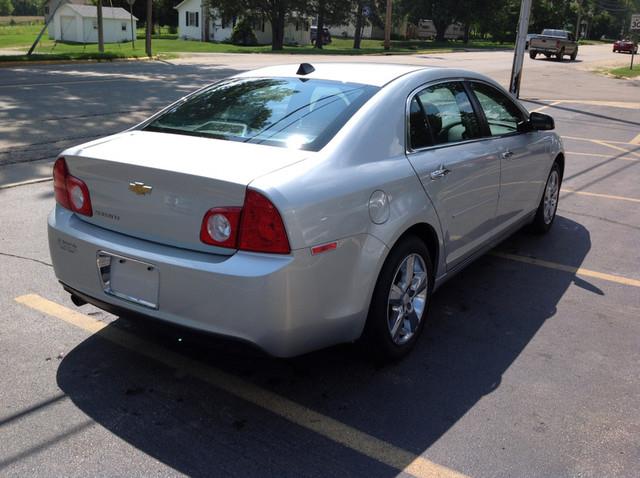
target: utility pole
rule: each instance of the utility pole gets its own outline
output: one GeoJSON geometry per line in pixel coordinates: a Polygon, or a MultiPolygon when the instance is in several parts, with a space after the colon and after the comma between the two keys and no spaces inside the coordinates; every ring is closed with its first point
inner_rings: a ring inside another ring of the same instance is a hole
{"type": "Polygon", "coordinates": [[[98,0],[96,6],[97,4],[97,16],[98,38],[98,49],[100,53],[104,53],[104,46],[103,23],[102,0],[98,0]]]}
{"type": "Polygon", "coordinates": [[[132,12],[132,8],[135,1],[136,0],[127,0],[128,3],[130,8],[130,19],[131,31],[132,49],[136,50],[135,49],[135,42],[136,32],[134,28],[133,16],[132,12]]]}
{"type": "Polygon", "coordinates": [[[146,52],[147,56],[152,57],[152,46],[151,42],[152,26],[152,0],[147,0],[146,23],[146,40],[145,44],[146,52]]]}
{"type": "Polygon", "coordinates": [[[582,16],[582,0],[578,0],[577,3],[577,22],[575,30],[575,38],[576,42],[579,41],[580,37],[581,26],[582,16]]]}
{"type": "Polygon", "coordinates": [[[384,47],[385,51],[390,49],[390,40],[392,24],[392,0],[387,0],[386,7],[385,30],[384,47]]]}
{"type": "Polygon", "coordinates": [[[509,90],[517,99],[519,96],[526,40],[528,29],[531,6],[532,0],[522,0],[521,5],[519,21],[517,32],[516,43],[509,90]]]}

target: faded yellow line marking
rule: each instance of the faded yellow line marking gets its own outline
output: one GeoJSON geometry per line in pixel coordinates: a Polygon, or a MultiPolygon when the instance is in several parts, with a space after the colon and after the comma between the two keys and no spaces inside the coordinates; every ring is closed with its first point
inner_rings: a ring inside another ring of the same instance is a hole
{"type": "Polygon", "coordinates": [[[560,101],[555,101],[540,107],[530,111],[533,112],[540,112],[550,107],[556,106],[557,105],[561,103],[560,101]]]}
{"type": "Polygon", "coordinates": [[[636,137],[631,140],[630,144],[639,145],[640,145],[640,135],[639,133],[636,137]]]}
{"type": "Polygon", "coordinates": [[[107,325],[88,316],[48,300],[36,294],[29,294],[15,298],[16,302],[89,332],[134,352],[145,356],[174,369],[179,369],[202,381],[320,435],[397,470],[419,477],[464,478],[463,474],[405,450],[269,391],[220,370],[201,363],[139,338],[133,334],[107,325]]]}
{"type": "MultiPolygon", "coordinates": [[[[603,139],[597,139],[580,137],[570,136],[564,136],[564,135],[560,138],[565,139],[589,142],[598,144],[598,142],[606,142],[607,145],[615,144],[628,145],[633,145],[633,143],[618,141],[609,140],[603,139]]],[[[630,151],[624,150],[628,153],[630,151]]]]}
{"type": "Polygon", "coordinates": [[[609,142],[601,140],[593,140],[592,142],[599,145],[603,146],[631,155],[635,157],[640,158],[640,153],[639,153],[622,148],[613,144],[609,144],[609,142]]]}
{"type": "Polygon", "coordinates": [[[507,253],[494,251],[491,255],[506,259],[529,264],[556,270],[567,272],[581,276],[595,278],[611,282],[640,288],[640,280],[628,278],[621,276],[599,272],[583,268],[575,267],[557,263],[534,258],[507,253]]]}
{"type": "Polygon", "coordinates": [[[575,152],[566,152],[567,155],[578,156],[589,156],[603,158],[619,160],[628,161],[640,161],[640,158],[615,157],[610,155],[604,154],[593,153],[575,152]]]}
{"type": "Polygon", "coordinates": [[[561,191],[562,194],[575,194],[602,198],[615,200],[619,200],[631,202],[635,202],[640,203],[640,199],[623,196],[612,195],[597,193],[567,189],[563,187],[561,191]]]}
{"type": "Polygon", "coordinates": [[[596,106],[602,106],[618,108],[631,109],[640,109],[640,102],[625,102],[617,101],[595,100],[566,99],[560,99],[556,100],[548,99],[538,99],[530,100],[524,99],[521,101],[527,101],[550,102],[558,104],[576,104],[596,106]]]}

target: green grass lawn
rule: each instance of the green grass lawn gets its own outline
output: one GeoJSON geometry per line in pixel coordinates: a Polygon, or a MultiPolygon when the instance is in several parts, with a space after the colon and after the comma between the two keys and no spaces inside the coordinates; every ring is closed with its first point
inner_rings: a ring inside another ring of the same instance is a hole
{"type": "MultiPolygon", "coordinates": [[[[413,40],[407,41],[393,41],[390,51],[384,51],[382,40],[363,40],[359,51],[352,48],[353,40],[349,39],[335,38],[331,44],[327,45],[321,50],[314,48],[310,45],[300,46],[285,46],[284,50],[273,53],[288,54],[336,54],[355,55],[388,53],[393,54],[446,52],[465,49],[504,49],[513,48],[513,44],[503,44],[487,41],[473,41],[468,44],[460,42],[442,42],[413,40]]],[[[46,32],[34,53],[38,54],[37,60],[48,59],[86,59],[90,58],[109,59],[145,56],[144,39],[144,31],[139,29],[134,49],[131,43],[107,44],[103,55],[99,55],[97,44],[79,44],[56,42],[49,39],[46,32]]],[[[178,39],[177,35],[161,32],[152,39],[152,48],[154,55],[169,56],[184,52],[237,53],[272,53],[270,45],[258,46],[240,46],[223,43],[209,43],[178,39]]],[[[25,53],[36,37],[42,25],[0,25],[0,48],[23,49],[25,53]]],[[[0,56],[0,61],[17,61],[28,58],[18,55],[8,57],[0,56]]]]}
{"type": "MultiPolygon", "coordinates": [[[[612,69],[608,70],[609,74],[616,77],[627,78],[633,78],[640,77],[640,61],[638,61],[634,66],[634,70],[630,70],[628,66],[617,68],[612,69]]],[[[636,59],[640,60],[640,55],[636,59]]]]}

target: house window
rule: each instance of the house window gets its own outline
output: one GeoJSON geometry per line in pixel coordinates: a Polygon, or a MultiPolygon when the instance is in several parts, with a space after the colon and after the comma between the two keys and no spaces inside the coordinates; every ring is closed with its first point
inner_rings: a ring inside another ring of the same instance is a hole
{"type": "Polygon", "coordinates": [[[95,31],[96,30],[98,29],[97,20],[92,20],[92,27],[95,31]]]}
{"type": "Polygon", "coordinates": [[[121,25],[121,30],[125,32],[127,31],[127,24],[124,22],[122,22],[121,25]]]}
{"type": "Polygon", "coordinates": [[[189,26],[198,27],[199,14],[198,13],[200,12],[186,12],[186,26],[189,26]]]}

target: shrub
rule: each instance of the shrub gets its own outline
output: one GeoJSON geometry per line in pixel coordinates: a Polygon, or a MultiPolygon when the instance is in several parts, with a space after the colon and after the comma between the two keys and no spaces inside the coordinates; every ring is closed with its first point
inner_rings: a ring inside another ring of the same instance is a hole
{"type": "Polygon", "coordinates": [[[231,36],[231,43],[235,45],[257,45],[257,39],[254,33],[252,28],[251,23],[246,17],[236,24],[236,25],[231,36]]]}

